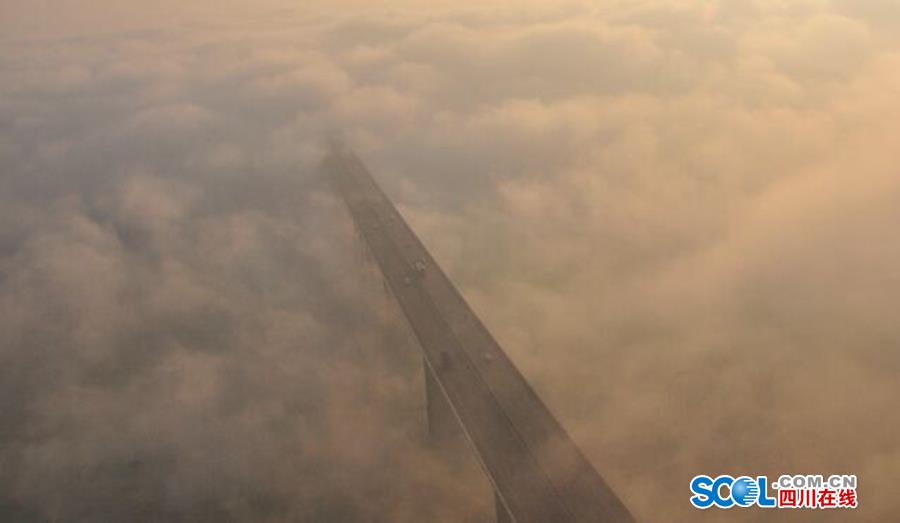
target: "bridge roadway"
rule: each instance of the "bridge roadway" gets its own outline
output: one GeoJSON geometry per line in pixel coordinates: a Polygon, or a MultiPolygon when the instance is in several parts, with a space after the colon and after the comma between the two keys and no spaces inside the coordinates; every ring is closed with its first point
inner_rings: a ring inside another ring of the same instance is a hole
{"type": "Polygon", "coordinates": [[[373,255],[422,348],[428,377],[434,380],[448,402],[495,490],[499,521],[552,523],[561,522],[634,522],[628,510],[585,457],[490,334],[356,156],[341,146],[334,146],[323,164],[325,171],[332,176],[349,209],[355,223],[373,255]]]}

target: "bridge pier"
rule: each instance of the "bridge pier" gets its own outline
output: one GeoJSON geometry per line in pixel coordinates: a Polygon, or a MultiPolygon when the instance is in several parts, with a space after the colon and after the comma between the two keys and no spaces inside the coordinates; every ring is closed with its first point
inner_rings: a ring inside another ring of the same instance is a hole
{"type": "MultiPolygon", "coordinates": [[[[459,428],[451,407],[446,397],[440,387],[429,364],[423,359],[423,366],[425,377],[427,420],[429,439],[437,448],[444,450],[455,448],[460,440],[459,428]]],[[[496,491],[494,492],[496,523],[514,523],[512,519],[496,491]]]]}

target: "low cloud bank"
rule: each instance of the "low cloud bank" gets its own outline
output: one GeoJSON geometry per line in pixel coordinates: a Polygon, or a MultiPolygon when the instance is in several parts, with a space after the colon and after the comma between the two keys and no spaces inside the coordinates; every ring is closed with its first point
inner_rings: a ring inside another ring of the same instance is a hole
{"type": "Polygon", "coordinates": [[[303,8],[272,2],[260,6],[199,4],[187,10],[97,1],[67,2],[54,9],[3,3],[0,75],[0,517],[15,521],[347,521],[490,520],[488,488],[471,461],[458,465],[431,451],[423,437],[421,374],[416,349],[355,244],[348,218],[317,171],[324,136],[339,131],[366,161],[501,342],[608,480],[643,520],[725,520],[723,513],[694,511],[687,505],[687,482],[695,473],[857,473],[861,508],[852,514],[729,511],[728,520],[884,521],[900,511],[886,484],[900,464],[897,430],[900,263],[900,177],[892,155],[900,135],[898,13],[891,2],[634,2],[464,6],[399,2],[378,11],[351,3],[303,8]]]}

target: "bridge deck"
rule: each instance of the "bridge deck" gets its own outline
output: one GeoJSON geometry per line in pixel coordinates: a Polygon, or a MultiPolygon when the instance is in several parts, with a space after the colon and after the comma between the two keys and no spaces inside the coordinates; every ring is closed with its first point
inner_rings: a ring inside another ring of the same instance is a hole
{"type": "Polygon", "coordinates": [[[514,522],[628,522],[634,520],[627,509],[587,460],[484,326],[359,160],[348,151],[335,147],[324,163],[325,170],[333,176],[357,227],[363,236],[422,347],[427,365],[444,394],[494,487],[498,499],[514,522]]]}

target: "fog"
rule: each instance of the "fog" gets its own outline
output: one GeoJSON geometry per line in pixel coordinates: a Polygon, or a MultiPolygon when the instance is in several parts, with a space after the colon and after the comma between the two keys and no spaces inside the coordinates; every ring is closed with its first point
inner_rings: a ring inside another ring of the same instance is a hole
{"type": "Polygon", "coordinates": [[[420,353],[319,167],[326,137],[339,133],[364,161],[512,358],[606,480],[641,521],[888,521],[900,515],[900,503],[889,484],[900,468],[898,399],[900,364],[900,175],[894,155],[900,145],[900,8],[891,0],[776,0],[557,2],[394,2],[375,8],[365,2],[159,2],[84,0],[28,3],[0,0],[0,521],[491,521],[489,486],[468,454],[437,453],[426,439],[420,353]],[[861,508],[848,511],[697,511],[688,504],[690,478],[698,474],[857,474],[861,508]]]}

